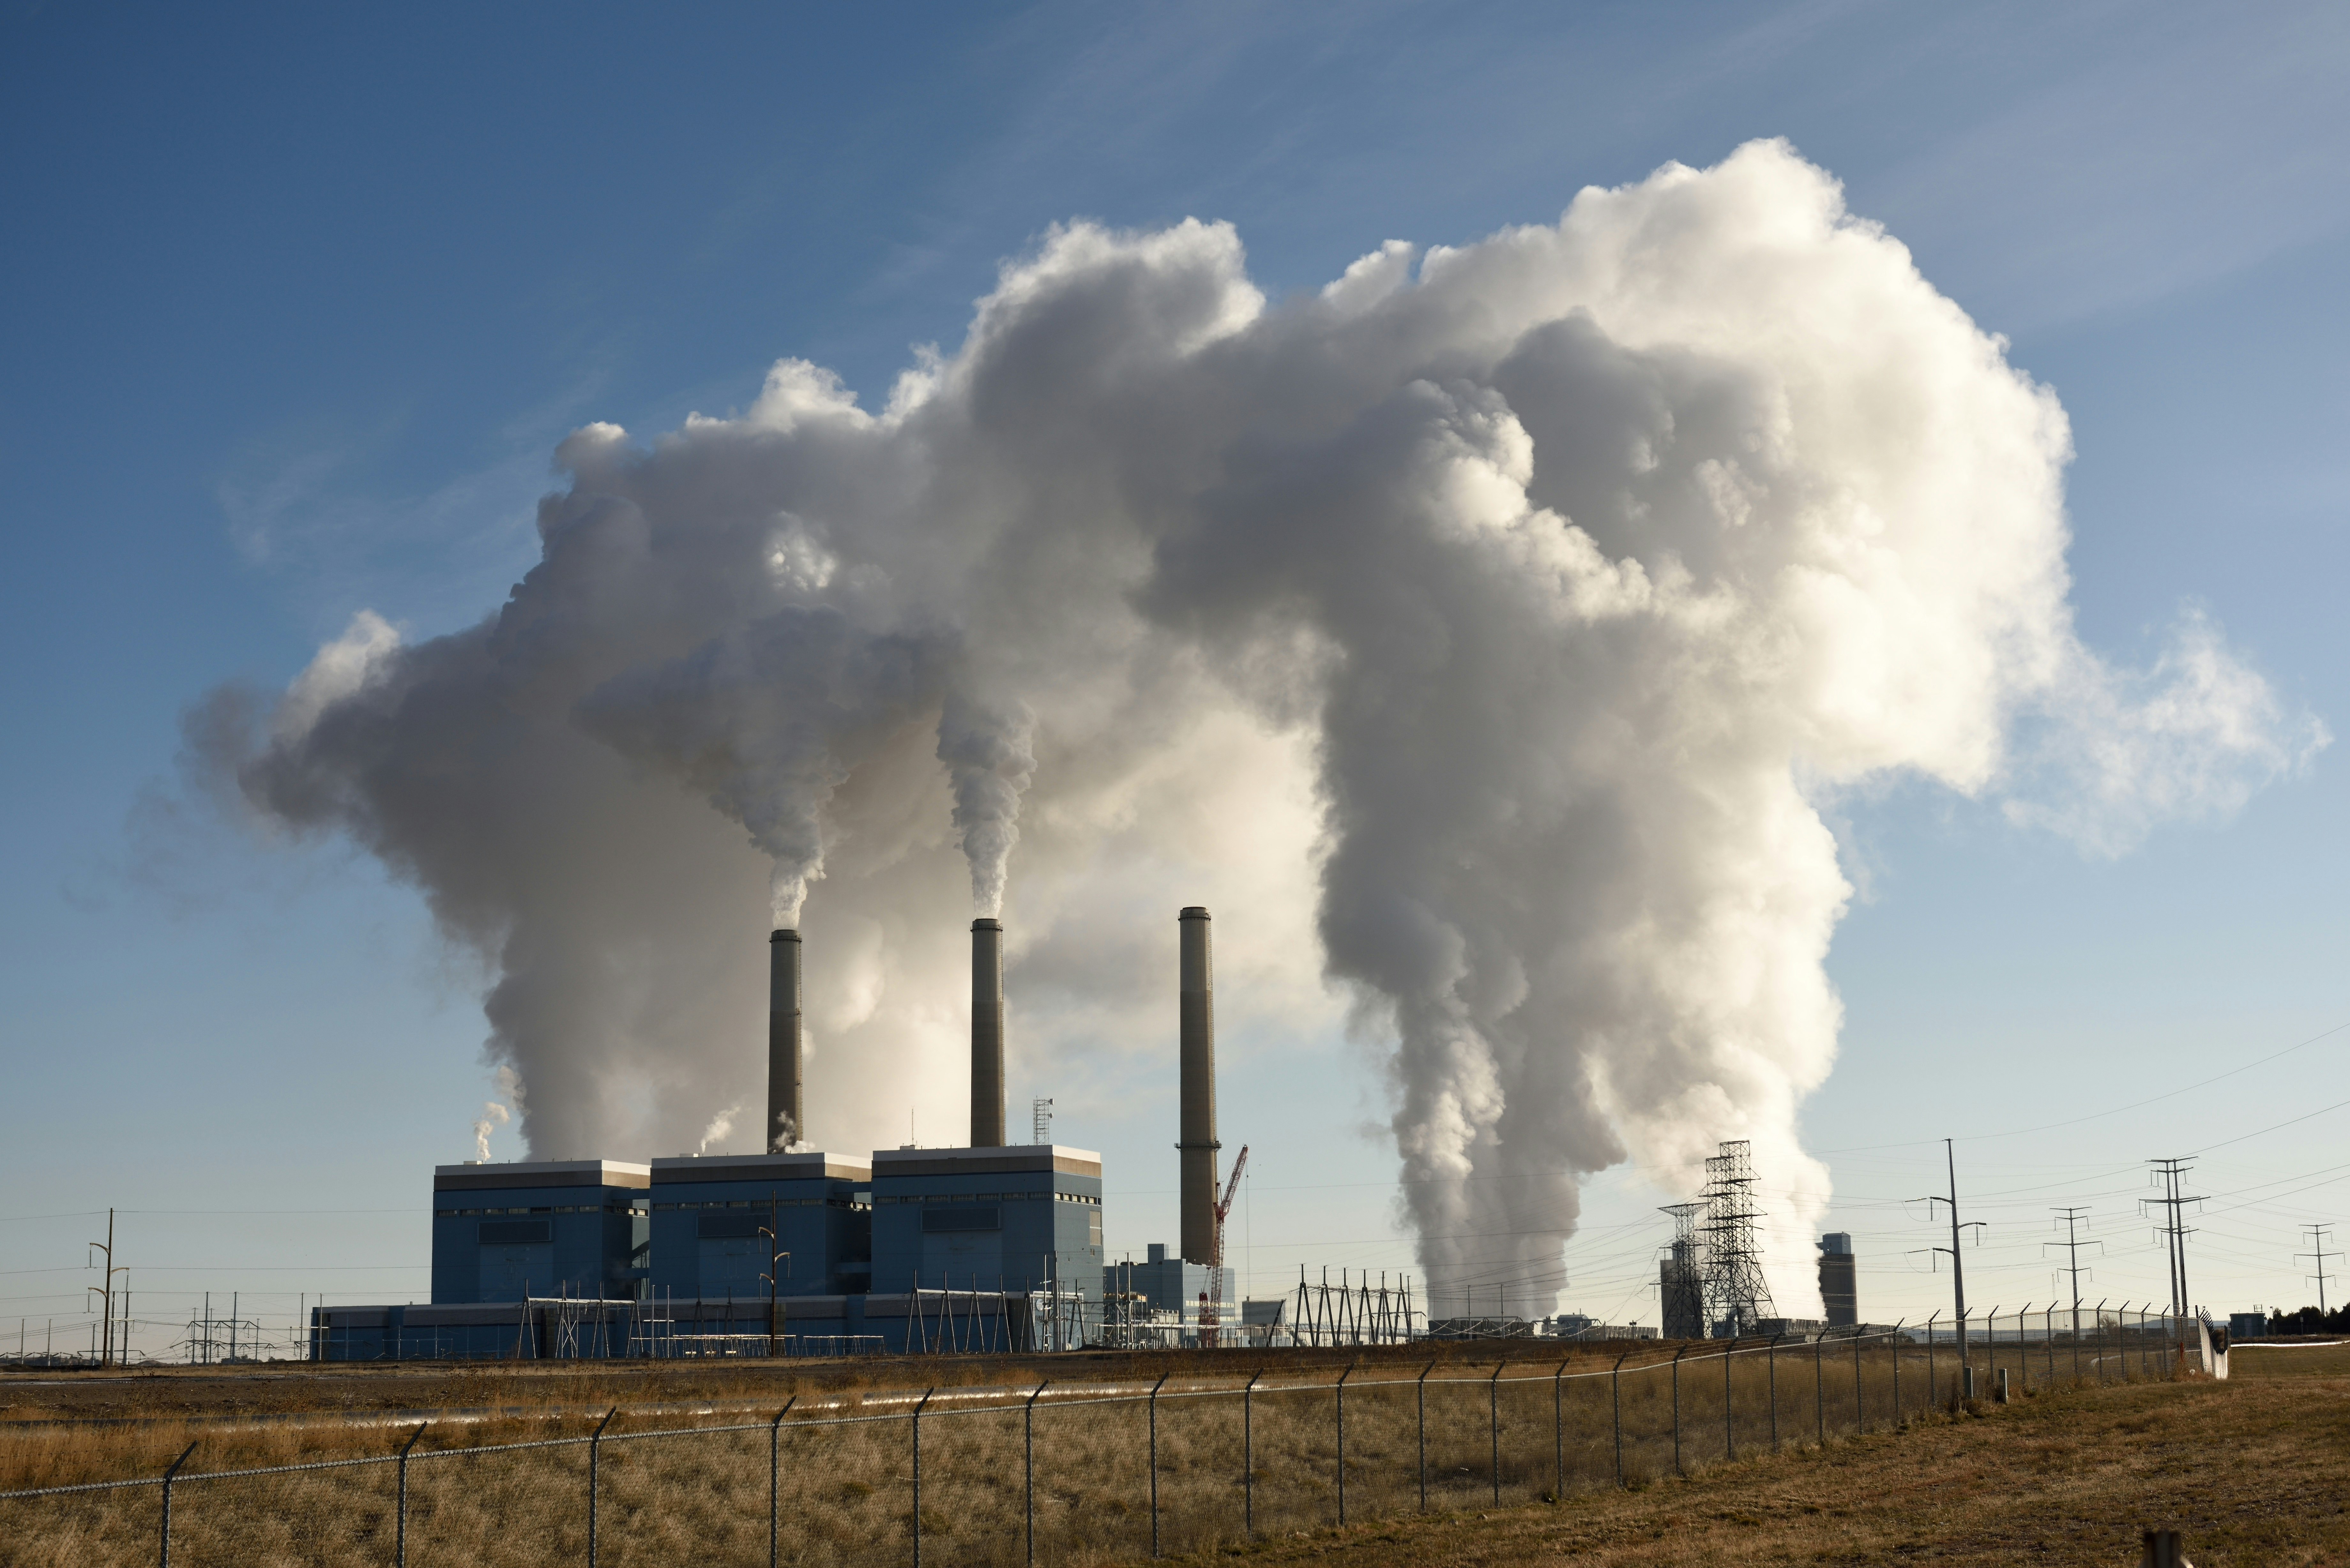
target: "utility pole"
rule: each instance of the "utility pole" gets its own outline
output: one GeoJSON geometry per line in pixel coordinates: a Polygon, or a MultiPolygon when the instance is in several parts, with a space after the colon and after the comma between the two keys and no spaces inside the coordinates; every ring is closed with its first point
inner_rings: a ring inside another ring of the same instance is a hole
{"type": "Polygon", "coordinates": [[[2184,1320],[2189,1308],[2184,1242],[2189,1231],[2183,1224],[2183,1208],[2186,1203],[2201,1201],[2201,1197],[2186,1195],[2182,1190],[2184,1176],[2193,1168],[2185,1158],[2160,1158],[2148,1160],[2152,1179],[2159,1179],[2166,1189],[2163,1199],[2147,1200],[2163,1205],[2167,1211],[2166,1234],[2169,1257],[2173,1314],[2176,1319],[2184,1320]]]}
{"type": "Polygon", "coordinates": [[[88,1246],[103,1253],[106,1260],[105,1283],[102,1292],[104,1302],[102,1312],[103,1325],[101,1368],[113,1366],[113,1284],[115,1276],[128,1270],[113,1265],[114,1210],[109,1207],[107,1241],[103,1243],[92,1241],[88,1246]]]}
{"type": "Polygon", "coordinates": [[[2314,1251],[2295,1255],[2296,1260],[2304,1257],[2313,1258],[2318,1265],[2314,1278],[2318,1287],[2318,1304],[2321,1314],[2327,1313],[2325,1288],[2326,1273],[2324,1263],[2329,1257],[2344,1256],[2341,1252],[2330,1252],[2325,1250],[2326,1233],[2332,1227],[2326,1223],[2303,1226],[2305,1233],[2313,1242],[2314,1251]]]}
{"type": "MultiPolygon", "coordinates": [[[[2067,1229],[2067,1238],[2062,1242],[2043,1243],[2043,1251],[2051,1247],[2062,1247],[2067,1251],[2068,1262],[2060,1272],[2070,1276],[2073,1332],[2076,1337],[2080,1332],[2079,1314],[2081,1304],[2079,1286],[2082,1271],[2077,1261],[2078,1247],[2084,1243],[2077,1234],[2077,1225],[2085,1220],[2090,1210],[2085,1207],[2067,1207],[2054,1210],[2057,1219],[2067,1229]]],[[[2092,1241],[2085,1244],[2102,1247],[2102,1242],[2092,1241]]]]}
{"type": "MultiPolygon", "coordinates": [[[[1954,1277],[1954,1311],[1960,1364],[1963,1367],[1969,1367],[1966,1330],[1966,1312],[1960,1245],[1962,1225],[1960,1218],[1955,1182],[1954,1140],[1946,1137],[1946,1160],[1948,1164],[1950,1189],[1948,1196],[1930,1195],[1921,1199],[1930,1205],[1944,1201],[1950,1206],[1951,1243],[1948,1248],[1935,1247],[1927,1250],[1938,1253],[1945,1252],[1952,1258],[1954,1277]]],[[[1976,1221],[1964,1223],[1980,1231],[1984,1222],[1976,1221]]]]}
{"type": "MultiPolygon", "coordinates": [[[[778,1326],[779,1265],[788,1264],[792,1253],[780,1248],[779,1194],[771,1188],[769,1223],[757,1233],[768,1239],[770,1252],[768,1267],[764,1275],[769,1287],[767,1355],[771,1359],[775,1355],[778,1326]]],[[[728,1333],[734,1331],[730,1307],[728,1333]]]]}

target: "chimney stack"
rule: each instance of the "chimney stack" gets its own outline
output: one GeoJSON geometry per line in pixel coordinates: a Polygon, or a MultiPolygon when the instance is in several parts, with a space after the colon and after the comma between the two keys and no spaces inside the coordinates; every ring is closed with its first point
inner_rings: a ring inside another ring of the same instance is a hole
{"type": "Polygon", "coordinates": [[[769,1063],[768,1099],[764,1144],[768,1151],[779,1150],[792,1141],[806,1139],[802,1091],[802,1029],[801,939],[795,929],[775,929],[771,936],[769,1063]]]}
{"type": "Polygon", "coordinates": [[[972,921],[972,1092],[970,1147],[976,1148],[1003,1147],[1005,1140],[1004,1029],[1001,924],[997,919],[983,918],[972,921]]]}
{"type": "Polygon", "coordinates": [[[1214,1038],[1210,915],[1205,908],[1189,906],[1180,913],[1180,1256],[1186,1262],[1210,1265],[1214,1260],[1215,1210],[1218,1182],[1214,1071],[1214,1038]]]}

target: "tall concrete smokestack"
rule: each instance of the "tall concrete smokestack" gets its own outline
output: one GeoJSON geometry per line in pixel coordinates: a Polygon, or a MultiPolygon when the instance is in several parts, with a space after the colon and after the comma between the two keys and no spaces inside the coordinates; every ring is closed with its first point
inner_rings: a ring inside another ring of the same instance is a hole
{"type": "Polygon", "coordinates": [[[802,1018],[801,940],[795,929],[775,929],[771,936],[771,962],[768,1098],[764,1142],[769,1152],[806,1137],[802,1090],[802,1018]]]}
{"type": "Polygon", "coordinates": [[[1180,913],[1180,1256],[1186,1262],[1207,1264],[1213,1261],[1218,1174],[1214,1071],[1214,1039],[1210,914],[1205,908],[1189,907],[1180,913]]]}
{"type": "Polygon", "coordinates": [[[1004,1016],[1001,925],[997,919],[982,918],[972,921],[972,1094],[970,1146],[973,1147],[1003,1147],[1005,1142],[1004,1016]]]}

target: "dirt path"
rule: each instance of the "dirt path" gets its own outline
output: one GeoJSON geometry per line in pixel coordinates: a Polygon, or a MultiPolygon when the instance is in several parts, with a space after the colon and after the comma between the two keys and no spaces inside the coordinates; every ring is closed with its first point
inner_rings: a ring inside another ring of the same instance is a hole
{"type": "Polygon", "coordinates": [[[2350,1563],[2350,1375],[2314,1365],[2307,1376],[2256,1376],[2224,1384],[2146,1385],[2039,1396],[2021,1404],[1807,1452],[1754,1460],[1694,1479],[1548,1505],[1373,1525],[1264,1544],[1246,1556],[1265,1563],[1313,1562],[1335,1568],[1406,1563],[1447,1568],[1569,1563],[1595,1568],[1659,1568],[1668,1564],[2135,1564],[2139,1529],[2158,1524],[2183,1530],[2197,1568],[2350,1563]]]}

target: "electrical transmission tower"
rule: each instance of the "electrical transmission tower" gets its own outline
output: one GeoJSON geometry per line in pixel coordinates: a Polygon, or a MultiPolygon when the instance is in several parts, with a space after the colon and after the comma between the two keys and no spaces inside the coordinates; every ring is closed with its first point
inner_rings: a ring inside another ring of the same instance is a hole
{"type": "Polygon", "coordinates": [[[1703,1283],[1704,1246],[1698,1231],[1697,1219],[1708,1208],[1704,1202],[1688,1202],[1663,1207],[1662,1210],[1674,1220],[1674,1238],[1659,1269],[1661,1334],[1666,1339],[1693,1339],[1705,1337],[1705,1300],[1703,1283]]]}
{"type": "Polygon", "coordinates": [[[1032,1103],[1032,1144],[1038,1146],[1049,1145],[1055,1102],[1052,1097],[1037,1097],[1032,1103]]]}
{"type": "Polygon", "coordinates": [[[2165,1237],[2168,1254],[2173,1316],[2184,1319],[2190,1309],[2186,1270],[2185,1240],[2193,1231],[2182,1224],[2184,1205],[2203,1200],[2199,1196],[2189,1196],[2183,1191],[2183,1179],[2193,1168],[2183,1158],[2149,1159],[2152,1179],[2162,1182],[2166,1194],[2160,1199],[2144,1200],[2159,1206],[2165,1212],[2165,1222],[2158,1230],[2165,1237]]]}
{"type": "Polygon", "coordinates": [[[2314,1251],[2295,1255],[2296,1260],[2303,1257],[2314,1258],[2317,1265],[2317,1273],[2314,1276],[2318,1288],[2318,1305],[2321,1315],[2327,1312],[2325,1291],[2326,1272],[2324,1265],[2329,1257],[2344,1256],[2339,1252],[2330,1252],[2325,1250],[2327,1233],[2332,1227],[2327,1224],[2315,1224],[2303,1227],[2313,1242],[2314,1251]]]}
{"type": "Polygon", "coordinates": [[[1749,1140],[1722,1141],[1718,1155],[1706,1159],[1705,1214],[1700,1229],[1704,1241],[1703,1294],[1706,1318],[1717,1336],[1731,1337],[1754,1334],[1762,1319],[1778,1316],[1763,1273],[1754,1224],[1760,1216],[1752,1199],[1753,1176],[1749,1140]]]}
{"type": "Polygon", "coordinates": [[[2084,1206],[2055,1209],[2056,1220],[2066,1227],[2067,1238],[2060,1242],[2043,1243],[2043,1251],[2052,1247],[2063,1248],[2067,1253],[2068,1262],[2059,1272],[2070,1277],[2072,1306],[2072,1331],[2077,1338],[2080,1333],[2079,1314],[2081,1304],[2080,1282],[2083,1270],[2078,1262],[2078,1248],[2084,1244],[2102,1248],[2103,1242],[2093,1240],[2085,1241],[2077,1236],[2077,1224],[2084,1222],[2090,1210],[2084,1206]]]}

